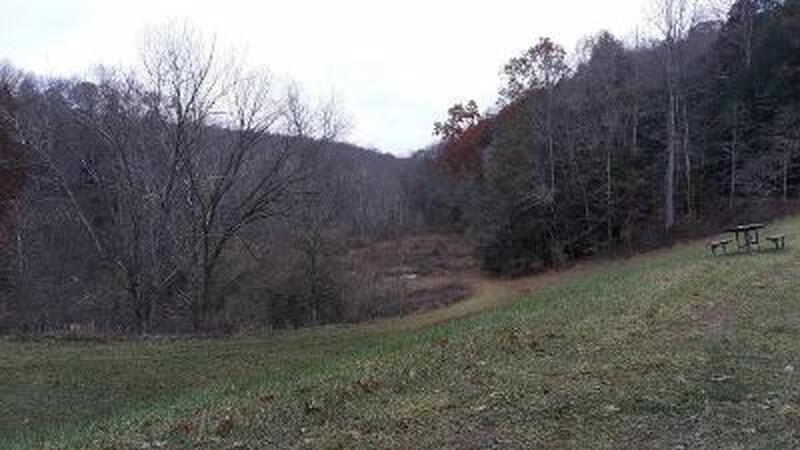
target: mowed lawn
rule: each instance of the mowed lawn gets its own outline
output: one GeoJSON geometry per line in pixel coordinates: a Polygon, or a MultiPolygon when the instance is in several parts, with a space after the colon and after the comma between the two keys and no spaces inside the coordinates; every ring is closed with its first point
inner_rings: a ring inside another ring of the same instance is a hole
{"type": "Polygon", "coordinates": [[[262,337],[134,343],[0,342],[0,448],[190,449],[341,448],[800,448],[800,218],[772,225],[787,232],[790,247],[783,251],[712,258],[701,243],[681,245],[669,250],[513,283],[484,282],[475,298],[442,311],[369,325],[283,333],[262,337]]]}

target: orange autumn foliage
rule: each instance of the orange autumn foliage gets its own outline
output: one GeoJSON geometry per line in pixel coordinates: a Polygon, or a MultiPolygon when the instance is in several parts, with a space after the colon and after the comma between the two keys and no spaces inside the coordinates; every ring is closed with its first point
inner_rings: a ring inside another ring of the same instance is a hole
{"type": "Polygon", "coordinates": [[[482,153],[492,142],[495,132],[499,126],[508,122],[519,112],[521,102],[513,102],[506,105],[496,114],[483,117],[476,113],[468,113],[477,109],[473,102],[469,102],[467,109],[458,104],[448,110],[449,116],[448,122],[435,124],[435,134],[442,136],[442,146],[435,159],[435,164],[443,169],[452,176],[465,177],[477,174],[481,170],[482,153]]]}

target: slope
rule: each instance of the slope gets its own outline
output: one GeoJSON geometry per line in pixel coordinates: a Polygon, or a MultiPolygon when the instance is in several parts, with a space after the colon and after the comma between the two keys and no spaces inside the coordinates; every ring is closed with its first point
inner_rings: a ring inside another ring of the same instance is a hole
{"type": "Polygon", "coordinates": [[[511,282],[481,280],[475,297],[442,310],[360,326],[230,339],[140,343],[0,342],[0,434],[0,448],[528,448],[792,448],[800,445],[800,390],[797,381],[800,350],[800,251],[793,245],[800,223],[797,218],[774,225],[789,232],[790,246],[786,251],[712,258],[700,242],[624,260],[593,264],[566,272],[511,282]]]}

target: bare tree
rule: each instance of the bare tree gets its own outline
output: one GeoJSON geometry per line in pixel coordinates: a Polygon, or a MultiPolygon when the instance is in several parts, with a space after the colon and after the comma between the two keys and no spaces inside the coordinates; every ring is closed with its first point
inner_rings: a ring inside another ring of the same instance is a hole
{"type": "Polygon", "coordinates": [[[689,0],[655,0],[652,4],[654,23],[663,40],[664,56],[664,65],[666,73],[667,110],[666,121],[666,153],[667,159],[665,171],[664,206],[664,221],[665,229],[668,233],[675,225],[675,206],[674,201],[675,189],[676,156],[681,144],[681,136],[678,130],[681,98],[682,94],[681,77],[682,56],[680,50],[681,41],[685,39],[692,22],[692,5],[689,0]]]}
{"type": "MultiPolygon", "coordinates": [[[[269,77],[263,73],[247,73],[235,58],[222,58],[214,41],[208,41],[192,29],[172,25],[151,34],[144,49],[149,88],[155,95],[164,139],[163,146],[167,159],[167,174],[157,191],[165,219],[176,215],[170,211],[177,206],[183,208],[187,223],[176,235],[187,246],[175,271],[191,274],[193,291],[185,294],[191,299],[195,328],[202,328],[223,305],[223,298],[214,292],[218,266],[230,242],[249,227],[287,213],[294,203],[290,199],[299,195],[303,180],[312,175],[315,154],[344,130],[344,124],[334,102],[312,108],[296,87],[290,86],[280,98],[274,94],[269,77]],[[215,127],[227,130],[223,137],[215,136],[215,127]]],[[[162,230],[168,230],[171,221],[167,220],[162,230]]]]}
{"type": "Polygon", "coordinates": [[[0,66],[0,330],[3,329],[7,318],[12,317],[16,309],[15,300],[18,295],[17,288],[22,268],[18,261],[21,255],[19,217],[19,198],[26,175],[26,148],[19,139],[14,102],[11,96],[11,88],[13,81],[7,72],[0,66]]]}
{"type": "Polygon", "coordinates": [[[43,97],[32,83],[22,131],[33,152],[40,175],[70,217],[76,218],[91,245],[93,259],[127,292],[126,308],[131,311],[137,331],[148,332],[155,326],[155,318],[189,314],[196,330],[211,327],[225,304],[224,289],[229,277],[237,277],[235,270],[219,270],[234,242],[246,239],[257,227],[289,213],[305,196],[303,181],[315,175],[317,155],[346,130],[347,124],[333,99],[313,106],[294,85],[280,90],[265,71],[245,71],[242,60],[219,50],[218,45],[188,26],[172,24],[150,31],[143,45],[143,76],[102,68],[96,70],[96,83],[51,82],[44,85],[43,97]],[[81,141],[73,151],[65,147],[66,136],[76,135],[81,141]]]}
{"type": "Polygon", "coordinates": [[[734,204],[734,200],[737,193],[737,186],[738,182],[737,171],[739,163],[739,156],[741,143],[740,134],[740,128],[742,120],[742,108],[740,102],[734,102],[729,111],[730,131],[730,139],[726,151],[729,157],[729,187],[728,191],[729,197],[729,208],[733,208],[734,204]]]}
{"type": "Polygon", "coordinates": [[[782,108],[778,114],[772,127],[772,132],[774,144],[779,153],[781,194],[784,201],[788,200],[789,192],[789,179],[792,166],[792,162],[800,150],[800,109],[796,105],[782,108]]]}
{"type": "Polygon", "coordinates": [[[504,102],[511,102],[527,95],[534,91],[543,90],[545,99],[544,108],[541,116],[543,122],[536,127],[544,131],[546,151],[548,157],[548,187],[552,190],[556,190],[555,121],[555,90],[559,83],[569,74],[570,70],[566,62],[566,53],[563,48],[547,38],[541,38],[537,45],[525,51],[521,56],[511,59],[504,67],[503,72],[506,78],[506,86],[499,92],[504,102]]]}

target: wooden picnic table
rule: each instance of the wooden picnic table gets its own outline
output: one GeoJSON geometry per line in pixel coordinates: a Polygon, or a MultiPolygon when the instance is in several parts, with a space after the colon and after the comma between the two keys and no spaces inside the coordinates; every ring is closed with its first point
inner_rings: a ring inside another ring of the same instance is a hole
{"type": "Polygon", "coordinates": [[[754,245],[760,249],[760,238],[759,231],[767,226],[762,223],[752,223],[750,224],[746,224],[727,229],[726,232],[733,233],[738,247],[739,251],[745,250],[749,253],[754,245]]]}

